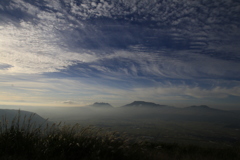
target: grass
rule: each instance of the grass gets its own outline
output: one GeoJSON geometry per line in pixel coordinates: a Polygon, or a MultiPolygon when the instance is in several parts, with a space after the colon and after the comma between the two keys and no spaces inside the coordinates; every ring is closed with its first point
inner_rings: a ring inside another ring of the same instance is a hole
{"type": "Polygon", "coordinates": [[[181,145],[177,143],[169,143],[151,142],[130,138],[125,134],[120,134],[117,132],[111,132],[90,126],[86,127],[82,127],[78,124],[72,125],[61,124],[61,123],[49,125],[40,125],[38,126],[31,121],[33,115],[29,117],[25,116],[23,121],[20,120],[20,113],[9,123],[5,117],[3,117],[0,126],[0,160],[29,160],[27,159],[35,160],[131,160],[135,159],[142,160],[159,160],[157,159],[166,160],[197,160],[204,159],[208,160],[223,159],[235,160],[240,159],[240,145],[225,147],[212,148],[189,145],[181,145]]]}

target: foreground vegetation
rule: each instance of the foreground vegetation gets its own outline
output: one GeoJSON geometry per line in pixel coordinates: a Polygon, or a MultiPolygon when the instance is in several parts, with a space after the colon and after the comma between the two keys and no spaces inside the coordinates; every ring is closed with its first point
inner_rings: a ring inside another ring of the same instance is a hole
{"type": "Polygon", "coordinates": [[[24,117],[24,121],[20,121],[20,116],[18,116],[10,123],[3,117],[0,125],[0,160],[24,160],[28,159],[35,160],[108,160],[131,160],[135,159],[142,160],[159,160],[157,159],[166,160],[198,160],[202,159],[207,160],[229,159],[236,160],[240,159],[240,145],[225,147],[218,146],[218,148],[204,147],[189,145],[182,145],[175,143],[170,143],[150,142],[138,139],[132,138],[125,134],[120,134],[117,132],[111,132],[90,126],[88,127],[82,127],[77,124],[72,126],[63,124],[41,125],[38,126],[31,122],[31,117],[24,117]]]}

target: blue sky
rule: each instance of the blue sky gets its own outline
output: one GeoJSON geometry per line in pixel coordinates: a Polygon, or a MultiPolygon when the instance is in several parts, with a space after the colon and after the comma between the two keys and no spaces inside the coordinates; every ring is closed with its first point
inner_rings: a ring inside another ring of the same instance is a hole
{"type": "Polygon", "coordinates": [[[217,1],[195,0],[171,1],[159,0],[91,0],[56,0],[52,1],[42,0],[1,0],[0,6],[0,105],[62,106],[81,106],[97,102],[106,102],[119,106],[138,100],[150,101],[157,103],[182,107],[192,105],[205,104],[216,107],[240,108],[240,2],[232,0],[217,1]]]}

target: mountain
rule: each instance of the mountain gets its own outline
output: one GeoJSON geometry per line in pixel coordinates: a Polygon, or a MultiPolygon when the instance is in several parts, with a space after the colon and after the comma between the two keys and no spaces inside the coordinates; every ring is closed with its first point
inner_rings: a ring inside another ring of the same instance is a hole
{"type": "Polygon", "coordinates": [[[210,109],[210,107],[206,105],[194,106],[196,105],[192,106],[188,107],[188,108],[201,109],[210,109]]]}
{"type": "Polygon", "coordinates": [[[37,114],[32,112],[20,110],[2,109],[0,109],[0,119],[2,123],[2,125],[6,122],[8,122],[8,125],[10,128],[11,124],[17,124],[23,125],[23,124],[27,125],[28,123],[33,124],[37,127],[40,126],[44,126],[48,123],[51,123],[37,114]]]}
{"type": "Polygon", "coordinates": [[[121,106],[125,108],[128,107],[132,107],[143,108],[147,107],[150,108],[154,108],[165,107],[165,105],[156,104],[151,102],[139,101],[135,101],[131,103],[123,106],[121,106]]]}
{"type": "Polygon", "coordinates": [[[182,109],[185,110],[191,111],[202,112],[215,112],[213,111],[218,112],[216,111],[221,112],[226,112],[223,110],[212,108],[206,105],[201,105],[197,106],[193,105],[194,106],[190,106],[182,109]]]}
{"type": "Polygon", "coordinates": [[[100,102],[95,102],[94,104],[90,105],[90,107],[103,108],[113,108],[113,106],[108,103],[102,103],[104,102],[98,103],[100,102]]]}

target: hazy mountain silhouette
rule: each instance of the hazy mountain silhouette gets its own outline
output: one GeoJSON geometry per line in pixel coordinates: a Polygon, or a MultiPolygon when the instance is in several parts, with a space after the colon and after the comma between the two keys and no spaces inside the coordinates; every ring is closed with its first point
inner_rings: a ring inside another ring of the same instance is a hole
{"type": "Polygon", "coordinates": [[[16,122],[19,121],[19,124],[23,124],[24,120],[26,124],[30,122],[36,125],[36,127],[41,126],[43,126],[47,124],[47,123],[51,123],[37,114],[32,112],[21,110],[16,110],[4,109],[0,109],[0,111],[1,121],[4,122],[8,121],[9,124],[8,125],[10,126],[12,122],[18,123],[16,122]]]}
{"type": "Polygon", "coordinates": [[[145,107],[154,108],[159,107],[157,108],[162,107],[166,107],[166,105],[162,105],[151,102],[139,101],[135,101],[131,103],[123,106],[121,107],[139,107],[137,108],[145,107]]]}
{"type": "Polygon", "coordinates": [[[206,105],[198,105],[200,106],[192,105],[194,106],[185,107],[184,109],[190,110],[201,111],[222,111],[225,112],[223,110],[212,108],[206,105]]]}
{"type": "Polygon", "coordinates": [[[196,105],[188,107],[186,108],[199,109],[212,109],[208,106],[206,105],[194,106],[196,105]]]}

